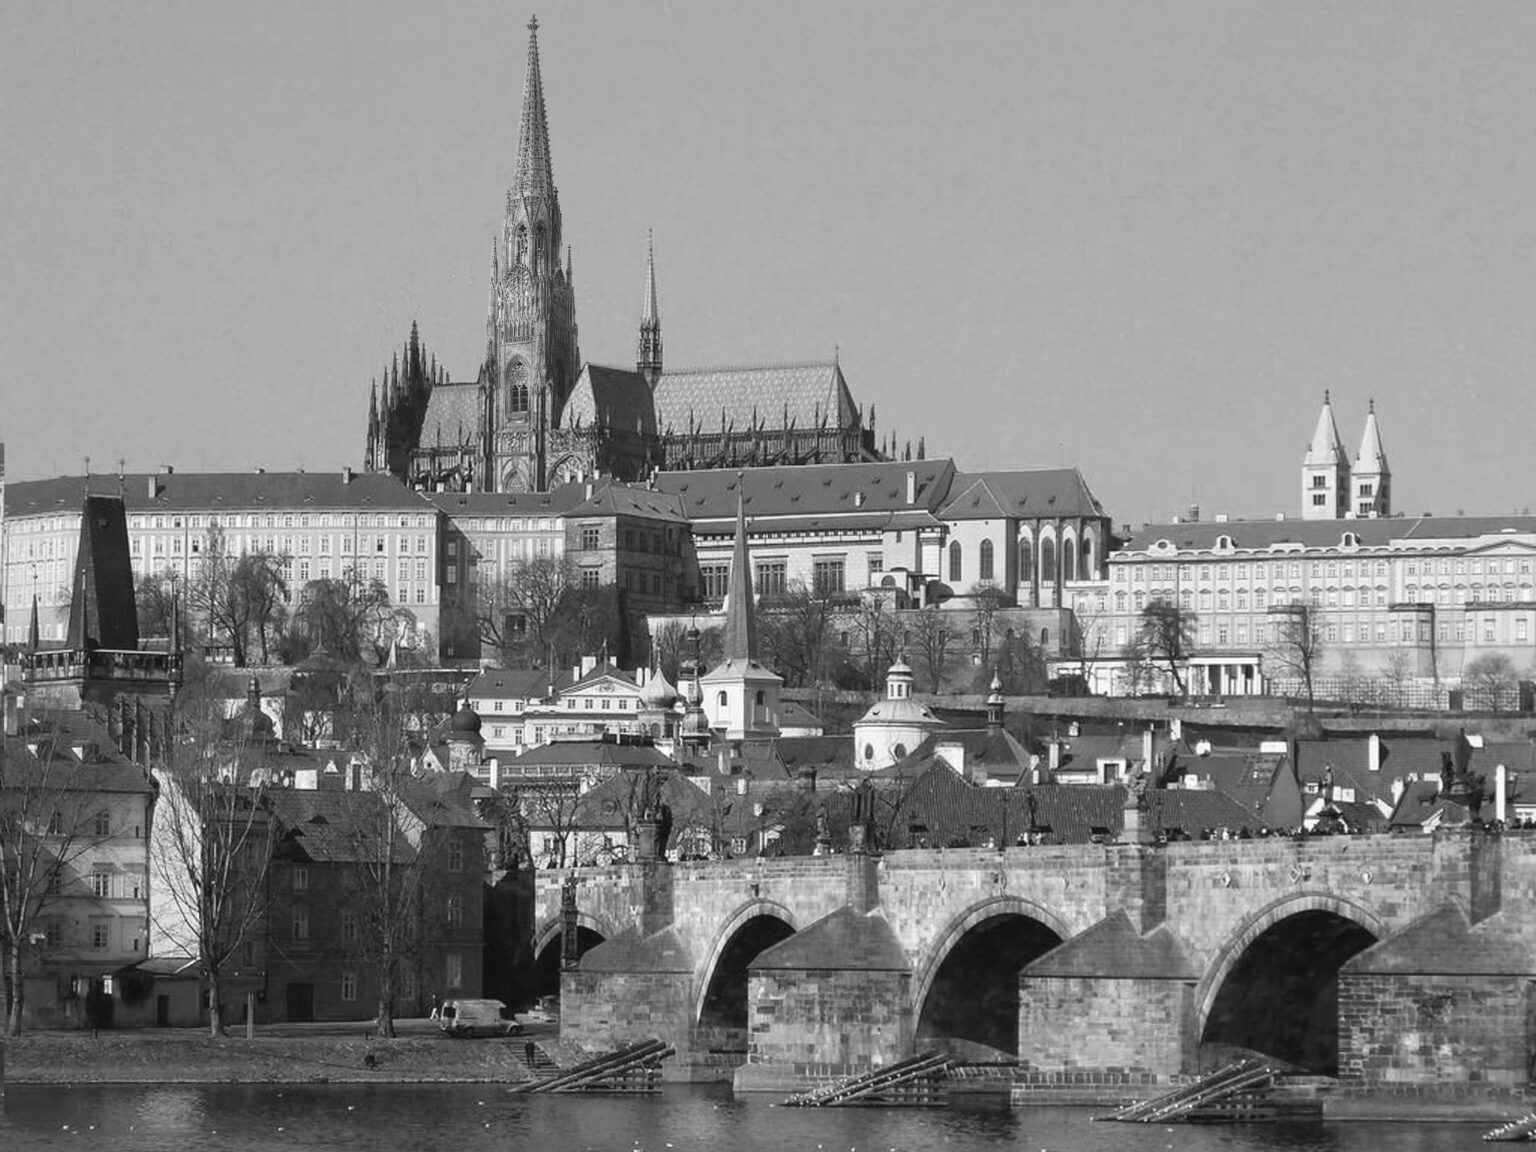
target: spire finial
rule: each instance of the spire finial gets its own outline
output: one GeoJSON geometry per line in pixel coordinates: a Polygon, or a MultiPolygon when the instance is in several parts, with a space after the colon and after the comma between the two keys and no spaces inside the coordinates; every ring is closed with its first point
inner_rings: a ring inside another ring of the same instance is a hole
{"type": "Polygon", "coordinates": [[[554,192],[547,125],[537,42],[538,21],[534,16],[528,26],[530,33],[515,175],[509,197],[554,196],[554,192]]]}
{"type": "Polygon", "coordinates": [[[1325,397],[1324,401],[1325,405],[1329,405],[1331,403],[1331,399],[1330,390],[1325,388],[1325,397]]]}
{"type": "Polygon", "coordinates": [[[1374,415],[1374,397],[1368,399],[1368,415],[1374,415]]]}

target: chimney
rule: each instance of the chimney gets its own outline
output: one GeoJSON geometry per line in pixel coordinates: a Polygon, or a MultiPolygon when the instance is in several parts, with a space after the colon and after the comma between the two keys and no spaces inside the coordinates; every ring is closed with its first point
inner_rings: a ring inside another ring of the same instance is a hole
{"type": "Polygon", "coordinates": [[[1495,793],[1494,797],[1495,805],[1495,820],[1501,822],[1506,821],[1508,772],[1506,765],[1500,762],[1495,769],[1495,793]]]}
{"type": "Polygon", "coordinates": [[[1053,739],[1049,744],[1049,767],[1053,774],[1060,767],[1062,746],[1060,741],[1053,739]]]}
{"type": "Polygon", "coordinates": [[[162,464],[160,470],[162,475],[166,475],[168,476],[174,474],[174,466],[167,464],[162,464]]]}
{"type": "Polygon", "coordinates": [[[1368,738],[1368,771],[1373,772],[1380,772],[1382,760],[1381,753],[1381,741],[1378,734],[1372,733],[1368,738]]]}
{"type": "Polygon", "coordinates": [[[1155,735],[1153,727],[1149,725],[1142,734],[1142,757],[1145,771],[1150,773],[1154,767],[1155,753],[1155,735]]]}
{"type": "Polygon", "coordinates": [[[861,490],[854,493],[854,504],[856,508],[862,507],[864,503],[864,494],[861,490]]]}
{"type": "Polygon", "coordinates": [[[343,465],[341,472],[341,478],[343,485],[348,485],[352,483],[354,478],[354,473],[351,465],[343,465]]]}
{"type": "Polygon", "coordinates": [[[161,488],[158,478],[154,475],[147,476],[147,498],[153,500],[159,495],[161,488]]]}
{"type": "Polygon", "coordinates": [[[4,701],[4,736],[9,737],[18,737],[23,723],[23,701],[18,693],[8,691],[3,693],[4,701]]]}
{"type": "Polygon", "coordinates": [[[916,500],[917,487],[915,470],[908,470],[906,474],[906,503],[909,505],[914,505],[916,500]]]}
{"type": "Polygon", "coordinates": [[[1400,801],[1407,784],[1403,778],[1399,777],[1392,780],[1391,787],[1391,792],[1394,808],[1400,801]]]}

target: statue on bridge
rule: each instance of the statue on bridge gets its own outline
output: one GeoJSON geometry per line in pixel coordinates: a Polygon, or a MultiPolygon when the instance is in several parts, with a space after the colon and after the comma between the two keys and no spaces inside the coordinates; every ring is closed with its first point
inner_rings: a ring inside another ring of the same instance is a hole
{"type": "Polygon", "coordinates": [[[874,815],[874,786],[867,778],[860,781],[852,791],[852,801],[849,831],[849,851],[860,852],[866,851],[871,846],[874,815]]]}

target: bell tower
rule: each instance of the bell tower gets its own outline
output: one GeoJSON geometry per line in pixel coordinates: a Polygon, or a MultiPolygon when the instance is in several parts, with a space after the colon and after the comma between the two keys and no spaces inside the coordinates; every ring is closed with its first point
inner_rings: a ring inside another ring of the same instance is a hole
{"type": "Polygon", "coordinates": [[[553,462],[547,459],[549,430],[557,425],[580,368],[569,252],[562,267],[562,219],[553,177],[535,19],[531,19],[515,173],[507,195],[502,233],[493,249],[491,297],[487,328],[488,345],[481,397],[486,433],[483,485],[489,491],[542,491],[548,486],[553,462]]]}

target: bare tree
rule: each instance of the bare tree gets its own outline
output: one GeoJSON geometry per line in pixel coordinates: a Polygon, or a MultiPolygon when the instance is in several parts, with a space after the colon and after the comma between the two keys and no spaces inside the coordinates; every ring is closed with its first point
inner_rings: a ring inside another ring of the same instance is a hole
{"type": "Polygon", "coordinates": [[[1267,651],[1274,667],[1282,673],[1301,680],[1305,689],[1309,711],[1316,705],[1314,683],[1325,649],[1325,638],[1321,610],[1308,602],[1286,605],[1272,612],[1275,622],[1274,638],[1267,651]]]}
{"type": "Polygon", "coordinates": [[[1502,711],[1503,700],[1513,692],[1518,684],[1518,674],[1511,658],[1503,653],[1489,653],[1471,660],[1463,670],[1462,680],[1463,686],[1469,696],[1475,697],[1476,701],[1495,713],[1502,711]]]}
{"type": "Polygon", "coordinates": [[[151,830],[150,859],[159,898],[153,904],[152,931],[176,950],[195,957],[208,984],[210,1035],[225,1035],[221,989],[224,976],[265,917],[268,905],[267,877],[279,828],[268,807],[270,782],[259,764],[260,750],[251,744],[226,740],[216,699],[210,694],[182,692],[175,716],[177,732],[155,774],[160,790],[151,830]]]}
{"type": "Polygon", "coordinates": [[[170,636],[175,616],[174,597],[170,572],[146,573],[135,582],[135,597],[138,623],[141,636],[170,636]]]}
{"type": "Polygon", "coordinates": [[[1406,650],[1399,648],[1390,653],[1383,665],[1381,675],[1384,686],[1384,694],[1392,707],[1403,708],[1406,702],[1407,687],[1412,678],[1412,658],[1406,650]]]}
{"type": "Polygon", "coordinates": [[[511,800],[522,814],[524,826],[530,841],[530,857],[536,865],[562,868],[572,863],[579,820],[578,785],[574,782],[549,780],[510,789],[511,800]],[[538,847],[531,844],[536,833],[542,842],[538,847]]]}
{"type": "Polygon", "coordinates": [[[883,685],[886,672],[894,662],[900,629],[894,608],[894,591],[869,590],[862,595],[854,619],[854,629],[857,639],[856,654],[865,688],[878,691],[883,685]]]}
{"type": "Polygon", "coordinates": [[[43,929],[48,909],[65,896],[73,864],[102,840],[96,820],[104,798],[91,787],[90,767],[76,762],[60,744],[60,729],[43,723],[35,740],[0,737],[0,946],[4,947],[5,1035],[16,1036],[21,1032],[26,980],[47,933],[43,929]]]}
{"type": "Polygon", "coordinates": [[[263,661],[268,660],[268,641],[278,626],[282,605],[286,598],[285,558],[270,553],[234,554],[221,527],[214,525],[207,530],[200,562],[192,569],[187,588],[189,607],[204,620],[211,640],[221,638],[229,641],[236,666],[247,664],[253,631],[259,643],[263,661]]]}
{"type": "Polygon", "coordinates": [[[562,557],[512,561],[496,578],[477,584],[475,615],[480,639],[497,650],[499,659],[508,666],[536,667],[545,656],[548,639],[545,632],[567,592],[576,583],[576,569],[568,559],[562,557]]]}
{"type": "Polygon", "coordinates": [[[1195,628],[1195,615],[1190,611],[1166,600],[1153,600],[1143,609],[1141,619],[1141,632],[1149,660],[1164,664],[1173,680],[1178,695],[1183,696],[1186,692],[1183,668],[1194,646],[1195,628]]]}
{"type": "Polygon", "coordinates": [[[1076,635],[1075,652],[1079,675],[1091,692],[1094,681],[1094,670],[1108,650],[1110,624],[1107,614],[1102,607],[1089,607],[1086,597],[1081,597],[1079,606],[1074,612],[1076,635]]]}
{"type": "Polygon", "coordinates": [[[1156,679],[1156,668],[1151,659],[1144,633],[1138,629],[1130,635],[1120,654],[1122,664],[1121,673],[1122,685],[1126,695],[1138,696],[1152,689],[1156,679]]]}
{"type": "Polygon", "coordinates": [[[834,603],[830,597],[813,593],[801,582],[795,582],[783,593],[763,598],[758,618],[760,636],[767,660],[784,678],[787,687],[802,687],[835,682],[846,659],[846,652],[833,631],[834,603]]]}
{"type": "Polygon", "coordinates": [[[916,669],[924,678],[929,693],[939,693],[952,661],[956,636],[948,618],[938,607],[930,606],[909,615],[907,619],[911,640],[911,655],[916,669]]]}

